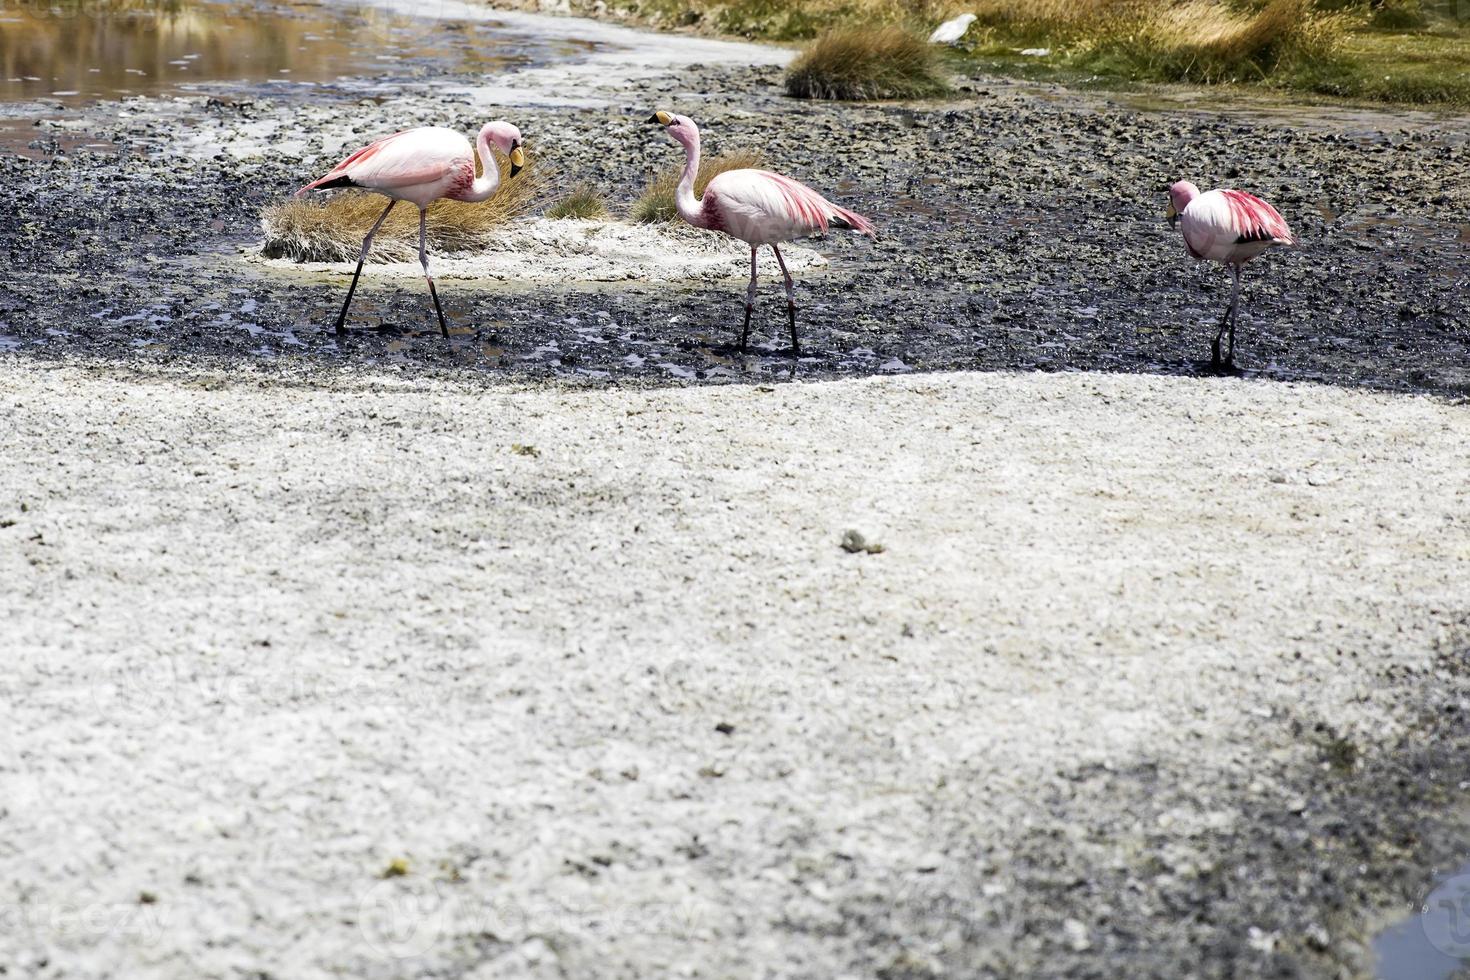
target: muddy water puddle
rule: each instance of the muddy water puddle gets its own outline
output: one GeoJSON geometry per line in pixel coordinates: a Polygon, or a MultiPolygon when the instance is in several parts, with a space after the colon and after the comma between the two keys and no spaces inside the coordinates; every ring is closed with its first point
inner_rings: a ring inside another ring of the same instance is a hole
{"type": "Polygon", "coordinates": [[[1299,128],[1309,131],[1334,133],[1347,138],[1366,142],[1391,141],[1414,137],[1449,145],[1464,145],[1470,137],[1465,113],[1451,110],[1389,108],[1338,103],[1316,103],[1265,94],[1234,91],[1208,91],[1183,88],[1166,90],[1151,87],[1143,91],[1120,91],[1111,93],[1111,98],[1119,104],[1141,113],[1207,115],[1226,114],[1235,119],[1299,128]]]}
{"type": "Polygon", "coordinates": [[[1470,967],[1470,865],[1465,865],[1456,873],[1440,879],[1423,903],[1414,913],[1378,934],[1373,941],[1377,980],[1447,980],[1470,967]]]}
{"type": "Polygon", "coordinates": [[[34,158],[39,158],[50,152],[72,153],[79,151],[87,151],[108,153],[117,151],[116,143],[101,140],[90,134],[57,132],[41,128],[43,123],[58,120],[58,115],[45,114],[30,118],[0,118],[0,152],[10,151],[34,158]]]}
{"type": "Polygon", "coordinates": [[[314,96],[324,84],[352,89],[386,81],[420,79],[439,72],[488,74],[515,67],[581,58],[598,46],[509,30],[496,19],[447,24],[408,15],[389,3],[231,0],[110,0],[48,4],[0,0],[0,151],[35,153],[34,141],[47,139],[36,126],[39,120],[56,120],[82,105],[134,97],[178,94],[314,96]]]}
{"type": "Polygon", "coordinates": [[[524,60],[492,23],[468,25],[456,32],[461,42],[429,46],[423,21],[370,5],[287,2],[268,4],[222,0],[162,0],[158,2],[64,3],[46,6],[0,0],[0,102],[51,100],[63,103],[159,94],[210,81],[288,84],[329,82],[342,76],[383,71],[402,61],[431,56],[455,60],[466,69],[502,67],[524,60]]]}

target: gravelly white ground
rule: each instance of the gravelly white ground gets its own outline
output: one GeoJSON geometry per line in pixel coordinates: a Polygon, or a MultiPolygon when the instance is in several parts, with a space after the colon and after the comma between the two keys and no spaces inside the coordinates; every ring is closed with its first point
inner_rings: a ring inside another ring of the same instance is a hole
{"type": "MultiPolygon", "coordinates": [[[[1406,712],[1371,689],[1386,659],[1420,666],[1463,599],[1470,554],[1470,409],[1434,400],[1290,385],[1123,376],[926,376],[783,386],[591,391],[349,377],[297,386],[253,378],[40,366],[13,357],[0,367],[0,560],[7,658],[0,725],[0,959],[23,975],[278,976],[835,976],[945,955],[943,933],[901,951],[871,949],[874,926],[849,914],[960,870],[947,844],[972,839],[994,862],[975,901],[1005,900],[1008,856],[1063,768],[1152,761],[1196,791],[1199,807],[1172,818],[1179,847],[1237,818],[1214,787],[1295,750],[1272,742],[1261,720],[1283,710],[1316,712],[1369,747],[1403,726],[1406,712]],[[887,547],[881,554],[847,554],[837,544],[848,527],[887,547]],[[407,875],[378,877],[397,859],[407,875]]],[[[1113,857],[1081,838],[1055,844],[1075,867],[1113,857]]],[[[1252,793],[1292,793],[1264,775],[1252,793]]],[[[1089,941],[1080,921],[1067,934],[1077,950],[1089,941]]]]}
{"type": "MultiPolygon", "coordinates": [[[[479,254],[431,256],[431,271],[436,280],[485,280],[514,283],[605,283],[632,280],[669,280],[712,281],[732,278],[749,279],[749,246],[733,239],[676,225],[630,224],[621,222],[539,218],[511,224],[479,254]]],[[[351,276],[357,263],[300,263],[287,259],[268,259],[249,251],[247,260],[281,272],[317,274],[328,272],[351,276]]],[[[364,284],[386,277],[422,279],[423,271],[417,259],[415,243],[410,261],[375,262],[366,266],[364,284]]],[[[794,276],[827,265],[826,259],[811,247],[789,243],[781,248],[788,268],[794,276]]],[[[782,273],[771,250],[763,247],[758,256],[758,274],[768,285],[782,282],[782,273]]]]}

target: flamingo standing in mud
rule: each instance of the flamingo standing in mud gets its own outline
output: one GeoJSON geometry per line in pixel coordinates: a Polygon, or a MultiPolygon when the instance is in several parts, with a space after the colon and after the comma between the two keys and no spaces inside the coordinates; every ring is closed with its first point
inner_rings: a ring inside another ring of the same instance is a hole
{"type": "Polygon", "coordinates": [[[1250,194],[1235,189],[1219,189],[1201,193],[1196,185],[1188,181],[1177,181],[1169,187],[1170,203],[1165,215],[1171,225],[1181,224],[1188,253],[1198,261],[1211,260],[1229,266],[1234,277],[1231,300],[1212,345],[1212,369],[1222,367],[1220,346],[1228,328],[1228,349],[1223,365],[1233,367],[1234,339],[1240,288],[1241,265],[1275,245],[1295,245],[1295,240],[1285,220],[1272,205],[1250,194]]]}
{"type": "Polygon", "coordinates": [[[873,225],[862,216],[832,204],[815,191],[785,176],[758,169],[729,170],[709,181],[701,198],[695,198],[693,187],[700,161],[700,133],[692,118],[660,110],[647,121],[664,126],[669,135],[686,149],[686,164],[676,191],[676,207],[681,217],[694,227],[723,232],[751,246],[751,274],[739,351],[746,352],[757,285],[757,250],[763,245],[770,245],[784,276],[792,354],[799,356],[793,281],[779,250],[779,243],[827,231],[829,227],[846,229],[876,237],[873,225]]]}
{"type": "Polygon", "coordinates": [[[474,148],[460,132],[438,127],[419,127],[384,138],[354,152],[325,175],[296,191],[297,198],[316,188],[361,187],[391,198],[388,205],[364,238],[357,266],[336,326],[336,333],[343,333],[348,312],[372,239],[399,200],[415,204],[419,210],[419,256],[444,338],[450,337],[429,269],[426,248],[426,208],[439,197],[470,203],[488,200],[500,186],[500,171],[489,149],[493,144],[510,157],[512,177],[525,165],[521,133],[507,121],[485,123],[474,148]],[[476,153],[484,173],[475,178],[476,153]]]}

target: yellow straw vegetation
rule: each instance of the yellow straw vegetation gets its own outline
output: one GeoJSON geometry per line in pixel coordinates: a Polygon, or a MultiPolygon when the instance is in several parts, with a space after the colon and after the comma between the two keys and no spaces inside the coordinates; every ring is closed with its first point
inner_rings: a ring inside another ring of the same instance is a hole
{"type": "Polygon", "coordinates": [[[595,186],[587,182],[582,182],[572,188],[568,193],[548,207],[545,213],[547,218],[556,219],[601,220],[609,217],[609,210],[605,199],[595,186]]]}
{"type": "MultiPolygon", "coordinates": [[[[387,205],[387,199],[379,194],[355,191],[338,191],[301,199],[293,199],[267,208],[262,217],[265,256],[304,262],[331,262],[356,261],[363,239],[387,205]]],[[[427,234],[430,250],[437,254],[477,251],[485,246],[507,222],[530,213],[541,204],[551,175],[531,163],[514,178],[508,177],[509,165],[496,154],[502,177],[501,187],[491,199],[477,204],[437,200],[427,210],[427,234]]],[[[416,259],[418,248],[418,210],[412,204],[398,203],[374,241],[369,261],[390,262],[416,259]]]]}
{"type": "MultiPolygon", "coordinates": [[[[678,216],[675,204],[675,193],[683,168],[683,164],[676,164],[652,180],[631,207],[629,219],[638,223],[664,222],[677,220],[678,216]]],[[[758,151],[737,150],[725,154],[706,157],[701,162],[695,181],[695,196],[702,196],[704,189],[712,178],[726,171],[758,167],[764,162],[762,156],[758,151]]]]}
{"type": "Polygon", "coordinates": [[[1244,81],[1262,79],[1283,66],[1310,64],[1333,57],[1348,27],[1347,15],[1320,10],[1313,0],[1271,0],[1255,8],[1236,8],[1214,0],[1188,0],[1165,4],[1135,0],[1083,0],[1073,5],[1044,0],[1024,14],[1015,10],[1016,4],[993,1],[983,7],[981,22],[992,29],[1027,36],[1037,36],[1074,47],[1072,54],[1079,64],[1143,79],[1174,81],[1244,81]]]}
{"type": "MultiPolygon", "coordinates": [[[[1150,0],[979,0],[971,6],[978,18],[966,45],[971,48],[1018,43],[1064,47],[1067,59],[1076,66],[1115,75],[1154,80],[1214,82],[1263,79],[1282,66],[1319,63],[1333,58],[1348,25],[1347,15],[1319,10],[1313,0],[1271,0],[1256,8],[1238,8],[1213,0],[1181,0],[1169,4],[1150,0]]],[[[876,29],[838,28],[819,37],[793,64],[786,78],[788,93],[801,97],[837,99],[914,98],[942,94],[947,86],[933,45],[898,26],[876,29]]],[[[876,0],[884,18],[891,14],[886,0],[876,0]]],[[[936,24],[949,10],[930,17],[936,24]]]]}
{"type": "MultiPolygon", "coordinates": [[[[1357,98],[1470,106],[1470,18],[1464,13],[1470,0],[569,0],[573,12],[618,16],[657,26],[778,41],[824,42],[808,55],[788,83],[796,94],[832,96],[861,91],[868,98],[893,71],[881,60],[864,57],[863,37],[875,38],[893,26],[923,39],[942,21],[966,11],[978,16],[963,41],[940,56],[958,71],[972,70],[978,62],[985,70],[1069,78],[1252,84],[1357,98]],[[1022,58],[1024,48],[1049,48],[1048,58],[1022,58]]],[[[534,5],[535,0],[495,0],[499,3],[534,5]]]]}
{"type": "Polygon", "coordinates": [[[786,76],[787,94],[801,98],[859,100],[924,98],[944,94],[949,88],[938,49],[923,37],[896,25],[877,29],[842,28],[822,35],[793,62],[786,76]]]}

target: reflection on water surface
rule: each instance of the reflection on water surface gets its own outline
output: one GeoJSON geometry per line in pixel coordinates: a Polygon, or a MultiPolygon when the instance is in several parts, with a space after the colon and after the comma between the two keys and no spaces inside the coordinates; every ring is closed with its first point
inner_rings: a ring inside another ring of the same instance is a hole
{"type": "MultiPolygon", "coordinates": [[[[343,76],[403,71],[403,62],[423,58],[448,59],[464,70],[493,70],[526,60],[522,49],[493,22],[462,24],[448,31],[436,30],[432,20],[404,17],[384,6],[303,2],[255,3],[238,0],[116,0],[105,2],[43,4],[0,0],[0,103],[66,103],[161,93],[214,81],[278,84],[331,82],[343,76]]],[[[18,106],[3,114],[20,115],[18,106]]]]}

